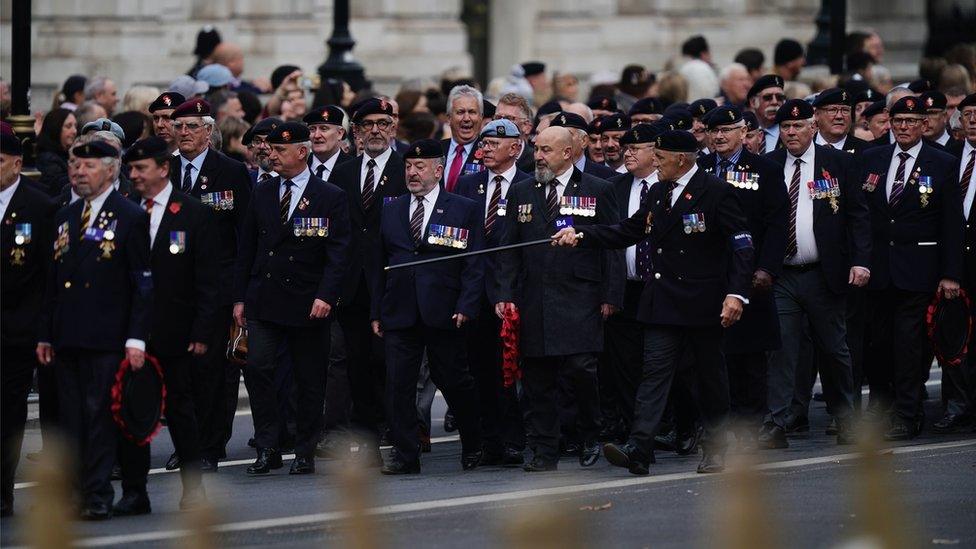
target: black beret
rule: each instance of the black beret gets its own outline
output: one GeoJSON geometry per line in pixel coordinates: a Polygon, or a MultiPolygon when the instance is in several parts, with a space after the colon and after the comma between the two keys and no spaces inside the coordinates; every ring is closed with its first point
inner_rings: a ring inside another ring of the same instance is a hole
{"type": "Polygon", "coordinates": [[[543,73],[545,70],[545,64],[541,62],[535,61],[530,61],[522,64],[522,68],[526,77],[535,75],[543,73]]]}
{"type": "Polygon", "coordinates": [[[614,113],[609,115],[605,115],[600,118],[603,120],[602,125],[602,132],[613,131],[623,131],[629,129],[631,126],[629,118],[625,115],[621,113],[614,113]]]}
{"type": "Polygon", "coordinates": [[[867,106],[861,113],[861,117],[868,119],[876,115],[881,114],[885,112],[886,105],[884,100],[878,100],[867,106]]]}
{"type": "Polygon", "coordinates": [[[6,133],[2,133],[0,136],[0,151],[4,154],[16,156],[23,156],[23,148],[19,138],[13,135],[6,133]]]}
{"type": "Polygon", "coordinates": [[[689,106],[689,110],[691,111],[693,118],[701,118],[707,114],[708,112],[717,107],[717,103],[714,99],[704,98],[703,99],[699,99],[693,102],[689,106]]]}
{"type": "Polygon", "coordinates": [[[797,41],[793,39],[785,38],[777,43],[774,50],[774,65],[782,65],[804,56],[803,46],[797,41]]]}
{"type": "Polygon", "coordinates": [[[923,93],[935,89],[931,81],[927,79],[919,79],[912,82],[908,85],[908,89],[917,94],[923,93]]]}
{"type": "Polygon", "coordinates": [[[536,114],[537,118],[544,116],[551,113],[560,112],[562,108],[558,100],[550,100],[539,107],[536,114]]]}
{"type": "Polygon", "coordinates": [[[650,143],[654,143],[657,137],[666,131],[670,130],[670,125],[661,125],[656,123],[654,124],[639,124],[634,126],[623,135],[620,140],[620,144],[624,145],[650,143]]]}
{"type": "Polygon", "coordinates": [[[268,142],[272,144],[291,144],[307,142],[310,138],[310,134],[307,126],[302,123],[289,121],[279,124],[268,136],[268,142]]]}
{"type": "Polygon", "coordinates": [[[587,106],[592,109],[609,111],[613,112],[619,110],[616,102],[613,98],[605,96],[597,96],[592,98],[587,102],[587,106]]]}
{"type": "Polygon", "coordinates": [[[784,80],[778,75],[772,74],[768,74],[758,78],[750,89],[747,95],[749,99],[759,94],[765,89],[775,87],[784,88],[784,80]]]}
{"type": "Polygon", "coordinates": [[[947,106],[947,98],[945,94],[937,90],[934,90],[925,92],[919,97],[926,110],[946,110],[947,106]]]}
{"type": "Polygon", "coordinates": [[[242,138],[242,144],[246,146],[250,145],[254,136],[261,135],[269,135],[273,129],[283,122],[282,120],[276,117],[268,117],[259,121],[253,126],[246,131],[242,138]]]}
{"type": "Polygon", "coordinates": [[[722,105],[710,110],[708,114],[704,117],[703,121],[709,129],[715,128],[719,126],[731,125],[742,121],[742,113],[740,109],[733,105],[722,105]]]}
{"type": "Polygon", "coordinates": [[[75,146],[71,151],[72,155],[78,158],[118,158],[119,154],[118,150],[108,143],[103,141],[91,141],[82,145],[75,146]]]}
{"type": "Polygon", "coordinates": [[[356,123],[362,121],[366,116],[376,114],[393,116],[393,108],[391,103],[385,99],[377,98],[369,98],[360,105],[355,111],[353,115],[353,119],[356,123]]]}
{"type": "Polygon", "coordinates": [[[176,92],[168,91],[161,94],[149,105],[148,109],[150,113],[160,110],[174,109],[186,102],[185,96],[176,92]]]}
{"type": "Polygon", "coordinates": [[[196,37],[196,44],[193,53],[195,56],[203,58],[208,57],[221,42],[222,38],[218,31],[212,25],[205,25],[198,33],[196,37]]]}
{"type": "Polygon", "coordinates": [[[309,126],[317,124],[326,124],[339,126],[343,125],[345,118],[344,112],[338,107],[331,105],[327,105],[314,108],[303,117],[303,122],[309,126]]]}
{"type": "Polygon", "coordinates": [[[589,127],[584,118],[577,114],[569,112],[560,112],[551,121],[550,126],[555,127],[560,127],[575,128],[587,131],[589,127]]]}
{"type": "Polygon", "coordinates": [[[295,71],[301,68],[294,65],[281,65],[274,69],[270,77],[272,88],[276,89],[284,82],[285,78],[295,71]]]}
{"type": "Polygon", "coordinates": [[[211,115],[211,106],[207,101],[201,98],[195,98],[182,103],[170,114],[170,118],[174,120],[181,117],[199,117],[211,115]]]}
{"type": "Polygon", "coordinates": [[[482,108],[483,109],[482,116],[484,118],[490,118],[494,117],[496,110],[496,106],[490,102],[486,99],[483,99],[483,103],[482,108]]]}
{"type": "Polygon", "coordinates": [[[856,96],[870,88],[869,84],[864,80],[859,80],[851,79],[839,87],[841,87],[845,89],[849,92],[851,96],[856,96]]]}
{"type": "Polygon", "coordinates": [[[665,151],[687,153],[693,153],[698,151],[698,142],[692,133],[682,130],[670,130],[663,133],[656,138],[656,145],[658,149],[665,151]]]}
{"type": "Polygon", "coordinates": [[[750,111],[747,111],[742,114],[742,117],[746,124],[748,131],[752,131],[756,130],[760,128],[758,118],[754,112],[750,111]]]}
{"type": "Polygon", "coordinates": [[[801,99],[789,99],[777,110],[775,121],[778,124],[784,121],[806,120],[814,117],[814,107],[807,102],[801,99]]]}
{"type": "Polygon", "coordinates": [[[881,94],[873,89],[869,88],[859,92],[854,96],[853,103],[855,104],[863,102],[873,102],[877,101],[882,98],[882,94],[881,94]]]}
{"type": "Polygon", "coordinates": [[[693,118],[688,108],[677,104],[673,104],[666,109],[663,116],[668,119],[677,130],[690,130],[692,127],[693,118]]]}
{"type": "Polygon", "coordinates": [[[137,141],[123,154],[123,161],[127,163],[138,160],[168,156],[168,147],[166,141],[159,137],[155,136],[151,136],[137,141]]]}
{"type": "Polygon", "coordinates": [[[852,103],[852,98],[850,94],[847,90],[839,88],[829,88],[819,93],[813,101],[813,106],[818,108],[833,105],[845,105],[850,106],[852,103]]]}
{"type": "Polygon", "coordinates": [[[659,98],[649,97],[638,100],[635,102],[629,111],[628,116],[632,116],[636,114],[663,114],[663,105],[659,98]]]}
{"type": "Polygon", "coordinates": [[[967,95],[958,105],[957,108],[960,112],[967,107],[976,106],[976,93],[967,95]]]}
{"type": "Polygon", "coordinates": [[[443,148],[438,140],[432,139],[422,139],[412,142],[402,157],[405,159],[440,158],[444,156],[443,148]]]}
{"type": "Polygon", "coordinates": [[[900,99],[893,104],[888,110],[889,114],[893,116],[900,114],[916,114],[921,115],[926,113],[920,98],[912,96],[908,96],[900,99]]]}

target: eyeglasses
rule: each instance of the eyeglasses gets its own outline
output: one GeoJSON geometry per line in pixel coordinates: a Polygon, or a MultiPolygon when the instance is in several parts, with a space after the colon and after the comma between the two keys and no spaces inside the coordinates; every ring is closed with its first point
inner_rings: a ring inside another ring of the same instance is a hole
{"type": "Polygon", "coordinates": [[[493,150],[499,148],[504,144],[499,140],[495,140],[483,139],[480,144],[481,148],[487,150],[493,150]]]}
{"type": "Polygon", "coordinates": [[[767,94],[763,94],[759,97],[764,101],[769,102],[775,99],[781,102],[785,101],[786,97],[784,93],[771,93],[767,94]]]}
{"type": "Polygon", "coordinates": [[[628,145],[623,148],[623,153],[626,154],[636,155],[642,151],[653,151],[654,145],[649,144],[640,146],[636,145],[628,145]]]}
{"type": "Polygon", "coordinates": [[[357,126],[362,129],[367,131],[372,130],[375,126],[381,130],[386,130],[390,128],[392,124],[392,121],[384,119],[382,120],[365,120],[357,123],[357,126]]]}
{"type": "Polygon", "coordinates": [[[709,134],[713,135],[719,135],[724,136],[732,134],[746,126],[738,126],[732,127],[726,126],[722,127],[711,128],[707,130],[709,134]]]}
{"type": "Polygon", "coordinates": [[[843,114],[849,116],[852,111],[850,107],[828,107],[823,109],[824,112],[830,116],[835,116],[839,114],[843,114]]]}
{"type": "Polygon", "coordinates": [[[528,120],[527,118],[514,116],[510,115],[499,115],[497,114],[493,116],[493,120],[498,120],[505,119],[517,124],[520,124],[528,120]]]}
{"type": "Polygon", "coordinates": [[[191,132],[195,132],[204,126],[204,124],[195,123],[173,122],[173,129],[179,132],[185,129],[191,132]]]}
{"type": "Polygon", "coordinates": [[[891,125],[895,126],[914,127],[920,123],[922,119],[914,118],[892,118],[890,121],[891,125]]]}
{"type": "Polygon", "coordinates": [[[252,136],[251,145],[256,148],[261,147],[266,147],[270,148],[270,144],[265,136],[252,136]]]}
{"type": "Polygon", "coordinates": [[[961,118],[968,120],[976,120],[976,109],[967,109],[960,112],[961,118]]]}

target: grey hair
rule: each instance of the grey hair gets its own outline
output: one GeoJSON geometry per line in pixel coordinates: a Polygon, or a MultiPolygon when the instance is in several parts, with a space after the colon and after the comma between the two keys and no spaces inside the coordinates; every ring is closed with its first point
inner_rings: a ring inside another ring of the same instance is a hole
{"type": "Polygon", "coordinates": [[[107,83],[110,79],[104,76],[96,76],[89,80],[85,86],[84,91],[84,96],[86,100],[94,99],[96,95],[104,91],[107,83]]]}
{"type": "Polygon", "coordinates": [[[448,97],[447,106],[448,113],[452,112],[454,101],[462,97],[470,97],[476,99],[479,115],[483,115],[483,97],[482,93],[472,86],[466,85],[458,85],[451,89],[448,97]]]}
{"type": "Polygon", "coordinates": [[[887,110],[899,99],[898,95],[907,92],[907,95],[912,95],[913,93],[907,86],[901,85],[893,88],[886,94],[885,99],[885,105],[887,110]]]}
{"type": "Polygon", "coordinates": [[[742,63],[733,62],[722,69],[719,74],[719,78],[720,82],[723,82],[730,77],[735,70],[740,70],[748,74],[748,70],[742,63]]]}
{"type": "Polygon", "coordinates": [[[210,122],[208,124],[204,119],[205,124],[211,125],[213,131],[211,132],[210,141],[210,148],[214,150],[220,151],[222,149],[223,139],[222,134],[220,130],[217,126],[213,125],[213,118],[207,117],[203,118],[210,118],[210,122]]]}

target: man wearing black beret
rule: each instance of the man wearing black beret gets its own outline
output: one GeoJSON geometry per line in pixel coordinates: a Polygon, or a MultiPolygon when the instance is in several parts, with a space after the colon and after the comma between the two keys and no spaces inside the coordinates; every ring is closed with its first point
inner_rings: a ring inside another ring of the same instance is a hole
{"type": "Polygon", "coordinates": [[[814,116],[818,129],[814,144],[821,145],[828,145],[838,150],[845,151],[852,154],[858,154],[869,146],[867,142],[852,135],[853,117],[852,97],[847,90],[839,88],[830,88],[819,93],[813,103],[815,109],[814,116]]]}
{"type": "Polygon", "coordinates": [[[312,145],[312,150],[309,156],[309,168],[315,176],[324,181],[329,181],[332,173],[336,166],[353,157],[341,151],[340,144],[345,136],[344,124],[345,120],[345,115],[341,108],[331,105],[314,108],[302,120],[308,127],[312,145]]]}
{"type": "MultiPolygon", "coordinates": [[[[862,112],[861,116],[866,122],[866,126],[876,140],[887,137],[890,131],[890,127],[889,118],[884,100],[879,100],[866,107],[862,112]]],[[[875,141],[871,141],[868,145],[873,146],[875,141]]]]}
{"type": "Polygon", "coordinates": [[[933,90],[922,93],[919,97],[925,113],[925,128],[922,135],[932,143],[936,144],[945,150],[956,149],[958,141],[950,136],[947,130],[948,126],[947,99],[946,95],[939,91],[933,90]]]}
{"type": "MultiPolygon", "coordinates": [[[[566,127],[571,131],[574,140],[573,157],[573,164],[584,173],[608,180],[616,175],[615,171],[603,163],[599,163],[588,157],[586,153],[591,143],[589,130],[590,126],[581,115],[564,111],[559,113],[551,120],[550,127],[566,127]]],[[[605,121],[601,121],[600,126],[595,133],[602,137],[605,121]]],[[[599,144],[600,151],[604,152],[602,140],[599,144]]]]}
{"type": "Polygon", "coordinates": [[[685,352],[691,355],[696,373],[705,432],[702,445],[704,453],[697,472],[712,473],[724,470],[724,453],[729,400],[728,380],[721,351],[723,329],[738,322],[751,290],[754,251],[746,220],[731,186],[700,169],[697,164],[697,142],[691,133],[678,130],[665,132],[656,139],[656,154],[660,181],[651,188],[643,205],[630,217],[614,225],[604,223],[564,228],[552,237],[555,245],[588,248],[623,248],[637,244],[649,237],[654,251],[652,272],[641,295],[637,318],[643,324],[643,376],[637,394],[636,416],[626,445],[605,444],[604,453],[612,464],[629,469],[632,474],[645,475],[654,459],[654,434],[658,431],[675,371],[685,352]]]}
{"type": "Polygon", "coordinates": [[[651,123],[663,117],[664,108],[660,99],[655,97],[648,97],[637,100],[627,113],[632,125],[636,125],[642,123],[651,123]]]}
{"type": "Polygon", "coordinates": [[[601,118],[602,131],[601,136],[601,144],[605,157],[606,165],[618,174],[625,173],[626,169],[623,164],[623,156],[619,141],[624,134],[630,127],[630,122],[626,115],[619,113],[615,113],[601,118]]]}
{"type": "Polygon", "coordinates": [[[709,138],[704,121],[705,117],[712,109],[716,108],[717,104],[714,99],[706,98],[694,101],[689,106],[693,119],[691,131],[695,136],[699,143],[699,151],[702,156],[710,154],[710,145],[709,138]]]}
{"type": "Polygon", "coordinates": [[[176,92],[168,91],[161,94],[149,105],[148,110],[152,119],[153,127],[153,134],[165,140],[167,144],[168,151],[172,154],[176,151],[178,145],[176,135],[173,130],[173,120],[169,117],[175,109],[186,101],[183,95],[176,92]]]}
{"type": "Polygon", "coordinates": [[[276,355],[282,342],[287,341],[297,394],[295,456],[289,474],[309,474],[315,471],[314,452],[321,429],[333,309],[340,300],[343,279],[346,272],[350,234],[349,211],[346,195],[341,189],[312,175],[306,162],[311,149],[309,133],[305,125],[297,122],[286,122],[279,125],[268,137],[272,150],[270,159],[278,176],[260,183],[244,221],[233,286],[235,320],[239,326],[248,328],[249,352],[247,357],[248,387],[251,395],[257,459],[247,470],[248,474],[265,474],[282,466],[279,442],[279,409],[275,385],[276,355]]]}
{"type": "Polygon", "coordinates": [[[271,166],[269,160],[271,148],[267,140],[269,134],[283,121],[276,117],[268,117],[259,121],[246,132],[241,143],[248,147],[252,154],[257,168],[248,171],[253,185],[277,175],[271,166]]]}
{"type": "Polygon", "coordinates": [[[890,145],[874,147],[861,154],[860,178],[870,210],[873,240],[872,244],[871,277],[868,287],[868,317],[872,319],[871,331],[872,351],[866,358],[865,370],[871,387],[871,406],[880,412],[892,404],[891,427],[885,435],[887,440],[907,440],[918,435],[922,427],[922,390],[927,371],[928,343],[925,330],[925,312],[934,292],[946,299],[957,299],[964,274],[963,261],[964,220],[957,159],[923,141],[925,107],[920,97],[908,96],[897,100],[888,111],[896,143],[890,145]]]}
{"type": "Polygon", "coordinates": [[[779,141],[778,126],[775,120],[778,109],[785,102],[784,81],[780,75],[770,74],[758,78],[747,94],[750,110],[755,113],[765,134],[765,152],[770,152],[783,146],[779,141]]]}

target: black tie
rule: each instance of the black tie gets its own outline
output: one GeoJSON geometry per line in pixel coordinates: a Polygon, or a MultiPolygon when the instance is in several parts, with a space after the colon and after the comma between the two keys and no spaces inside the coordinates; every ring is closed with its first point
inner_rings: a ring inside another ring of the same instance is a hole
{"type": "Polygon", "coordinates": [[[283,182],[284,190],[281,198],[280,207],[280,215],[282,224],[288,223],[287,222],[289,215],[292,192],[291,188],[293,184],[292,180],[288,179],[283,182]]]}
{"type": "Polygon", "coordinates": [[[370,159],[367,163],[368,170],[365,178],[361,196],[363,208],[365,210],[369,210],[373,202],[375,177],[374,170],[376,163],[374,159],[370,159]]]}
{"type": "Polygon", "coordinates": [[[320,164],[316,169],[316,175],[319,179],[323,179],[323,175],[325,170],[325,168],[324,164],[320,164]]]}
{"type": "Polygon", "coordinates": [[[665,184],[667,189],[665,193],[664,200],[665,203],[664,208],[665,215],[669,214],[672,208],[672,199],[673,191],[677,185],[677,181],[666,181],[665,184]]]}
{"type": "Polygon", "coordinates": [[[184,175],[182,183],[182,191],[187,193],[191,190],[193,185],[192,181],[191,174],[193,168],[193,164],[187,164],[184,175]]]}
{"type": "Polygon", "coordinates": [[[553,218],[556,214],[558,210],[558,196],[557,187],[559,183],[557,180],[554,180],[549,183],[549,189],[547,197],[547,214],[549,218],[553,218]]]}

